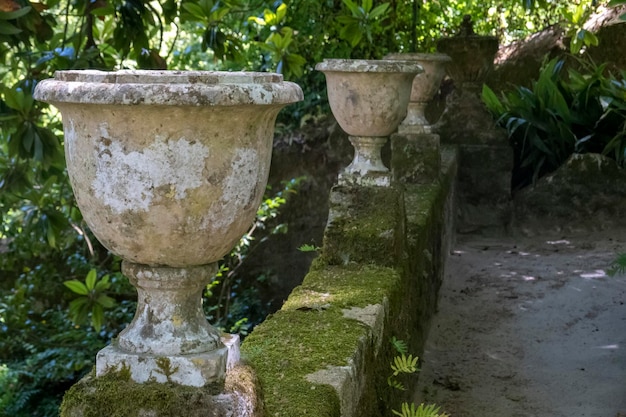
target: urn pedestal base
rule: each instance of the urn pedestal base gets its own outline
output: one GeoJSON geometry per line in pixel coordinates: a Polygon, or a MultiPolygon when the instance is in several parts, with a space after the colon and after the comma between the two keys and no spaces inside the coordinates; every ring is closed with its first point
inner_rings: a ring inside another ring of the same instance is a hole
{"type": "Polygon", "coordinates": [[[202,265],[183,268],[144,265],[125,261],[121,264],[123,272],[138,291],[138,303],[134,319],[112,344],[98,353],[96,360],[96,375],[101,376],[109,372],[129,371],[131,380],[139,383],[150,382],[172,382],[182,385],[197,387],[222,383],[229,364],[233,367],[239,359],[239,336],[224,337],[207,322],[202,306],[202,292],[217,270],[217,264],[202,265]]]}
{"type": "Polygon", "coordinates": [[[130,379],[138,383],[154,382],[163,383],[169,382],[192,387],[204,387],[210,385],[222,386],[225,378],[226,372],[234,367],[240,360],[239,343],[239,336],[227,334],[222,336],[221,340],[224,347],[205,353],[171,356],[157,356],[148,354],[134,353],[125,351],[114,344],[107,347],[98,352],[96,359],[96,376],[102,376],[108,373],[127,371],[130,375],[130,379]]]}
{"type": "Polygon", "coordinates": [[[388,168],[384,165],[381,155],[381,150],[387,141],[388,137],[364,136],[349,136],[349,139],[354,148],[354,157],[350,165],[346,167],[344,171],[339,174],[338,179],[338,185],[345,185],[376,186],[388,187],[391,183],[391,175],[388,168]]]}
{"type": "Polygon", "coordinates": [[[433,129],[425,116],[425,110],[429,102],[409,102],[407,109],[407,116],[398,127],[398,133],[403,134],[429,134],[433,133],[433,129]]]}

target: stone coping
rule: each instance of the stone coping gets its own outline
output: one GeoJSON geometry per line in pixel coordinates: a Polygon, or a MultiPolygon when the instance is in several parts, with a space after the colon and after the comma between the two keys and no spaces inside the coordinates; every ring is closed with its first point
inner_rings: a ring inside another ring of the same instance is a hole
{"type": "Polygon", "coordinates": [[[249,72],[189,71],[167,71],[125,70],[110,72],[91,70],[56,71],[55,78],[44,80],[37,85],[34,96],[38,100],[54,104],[65,103],[127,105],[210,106],[261,105],[284,105],[303,100],[302,89],[295,83],[283,81],[282,74],[249,72]]]}
{"type": "Polygon", "coordinates": [[[385,60],[338,59],[337,59],[324,59],[324,61],[316,65],[315,69],[322,72],[345,72],[368,73],[411,73],[418,74],[423,72],[422,67],[414,61],[408,60],[393,60],[389,59],[385,60]]]}

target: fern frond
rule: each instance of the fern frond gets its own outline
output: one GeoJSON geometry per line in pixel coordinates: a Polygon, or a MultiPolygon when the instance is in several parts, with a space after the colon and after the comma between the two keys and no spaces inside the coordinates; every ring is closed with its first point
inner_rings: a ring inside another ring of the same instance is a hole
{"type": "Polygon", "coordinates": [[[391,367],[394,372],[394,377],[401,373],[405,373],[409,374],[417,372],[418,370],[417,366],[418,358],[417,356],[415,357],[411,354],[407,356],[405,354],[401,354],[403,355],[394,357],[394,361],[391,365],[391,367]]]}
{"type": "Polygon", "coordinates": [[[427,405],[423,404],[423,403],[416,407],[415,404],[403,403],[400,411],[392,410],[393,414],[402,417],[451,417],[445,413],[440,413],[440,407],[433,404],[427,405]]]}
{"type": "Polygon", "coordinates": [[[406,387],[400,382],[394,379],[393,376],[389,376],[387,380],[388,385],[392,388],[399,389],[397,390],[405,391],[406,389],[406,387]]]}
{"type": "Polygon", "coordinates": [[[390,341],[392,345],[397,352],[401,354],[406,354],[408,351],[408,346],[406,342],[402,340],[398,339],[394,336],[393,336],[390,341]]]}

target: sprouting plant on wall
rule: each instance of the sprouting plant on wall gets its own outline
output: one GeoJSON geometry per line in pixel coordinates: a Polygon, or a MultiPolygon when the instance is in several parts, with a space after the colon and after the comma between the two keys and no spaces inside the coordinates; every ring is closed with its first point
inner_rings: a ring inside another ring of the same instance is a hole
{"type": "MultiPolygon", "coordinates": [[[[388,377],[387,382],[390,387],[403,391],[407,389],[397,378],[402,374],[410,375],[419,372],[419,368],[417,367],[418,357],[408,353],[408,348],[407,343],[394,337],[389,341],[398,353],[393,359],[391,364],[392,374],[388,377]]],[[[451,417],[447,414],[440,411],[440,407],[434,404],[427,405],[423,403],[417,406],[413,403],[403,402],[400,410],[392,410],[393,414],[402,417],[451,417]]]]}
{"type": "Polygon", "coordinates": [[[320,250],[321,248],[312,244],[302,244],[301,246],[297,248],[298,251],[306,253],[309,252],[316,252],[320,250]]]}
{"type": "Polygon", "coordinates": [[[423,404],[423,403],[416,407],[415,404],[403,403],[402,406],[401,411],[392,410],[394,414],[403,417],[449,417],[449,415],[440,411],[440,407],[433,404],[427,405],[423,404]]]}

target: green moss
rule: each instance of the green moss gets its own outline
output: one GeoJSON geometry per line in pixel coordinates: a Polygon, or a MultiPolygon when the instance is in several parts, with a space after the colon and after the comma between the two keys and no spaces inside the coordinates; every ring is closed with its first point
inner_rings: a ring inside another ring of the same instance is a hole
{"type": "Polygon", "coordinates": [[[333,388],[325,385],[316,385],[306,380],[306,376],[328,366],[345,366],[354,352],[354,341],[366,334],[365,328],[356,321],[345,319],[339,310],[334,308],[326,310],[281,310],[255,329],[242,346],[242,352],[258,375],[265,397],[265,415],[275,417],[304,417],[308,416],[323,417],[339,416],[339,401],[333,388]]]}
{"type": "Polygon", "coordinates": [[[139,384],[130,380],[128,372],[123,370],[119,372],[112,372],[100,377],[95,378],[95,371],[77,383],[65,394],[61,408],[61,417],[137,417],[145,415],[154,415],[160,417],[180,417],[183,409],[186,417],[198,417],[207,415],[207,411],[214,407],[212,398],[216,393],[209,388],[201,388],[189,387],[171,383],[164,384],[153,382],[139,384]]]}
{"type": "Polygon", "coordinates": [[[390,268],[373,265],[351,264],[344,266],[328,266],[326,268],[309,271],[302,284],[294,290],[283,307],[284,310],[291,310],[301,308],[312,308],[329,305],[330,307],[342,309],[352,307],[364,307],[371,304],[378,304],[382,302],[383,297],[388,297],[400,284],[401,274],[396,270],[390,268]]]}
{"type": "Polygon", "coordinates": [[[370,265],[352,265],[344,267],[332,266],[312,271],[306,276],[302,285],[294,290],[282,309],[255,329],[242,346],[242,352],[258,374],[265,396],[266,415],[274,417],[285,416],[339,416],[339,400],[333,387],[316,385],[306,380],[306,376],[329,366],[346,366],[353,355],[360,340],[368,337],[369,330],[361,323],[344,317],[342,310],[351,307],[364,307],[368,305],[382,303],[384,297],[398,297],[397,291],[400,287],[401,274],[392,269],[370,265]]]}
{"type": "Polygon", "coordinates": [[[335,186],[331,192],[330,221],[325,233],[321,257],[325,263],[336,265],[352,263],[376,264],[384,266],[395,266],[401,256],[403,249],[403,225],[404,211],[402,193],[396,188],[335,186]]]}

